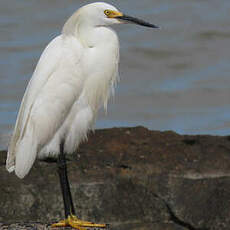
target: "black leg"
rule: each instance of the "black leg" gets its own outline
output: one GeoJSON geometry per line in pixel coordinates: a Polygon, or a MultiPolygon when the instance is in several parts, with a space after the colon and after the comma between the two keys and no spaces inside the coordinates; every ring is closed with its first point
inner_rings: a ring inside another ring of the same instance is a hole
{"type": "Polygon", "coordinates": [[[66,162],[65,155],[63,149],[64,144],[62,143],[60,147],[60,153],[58,157],[58,171],[61,187],[63,197],[65,212],[65,216],[67,219],[69,215],[72,214],[73,214],[74,216],[75,212],[73,204],[72,197],[71,193],[68,179],[66,162]]]}
{"type": "Polygon", "coordinates": [[[68,177],[67,172],[67,168],[65,156],[64,151],[64,143],[62,143],[60,147],[60,153],[58,156],[58,162],[57,160],[58,166],[58,171],[63,198],[65,211],[65,216],[66,220],[65,221],[61,221],[57,223],[52,225],[52,227],[64,227],[69,226],[73,227],[77,229],[85,229],[85,227],[88,227],[93,228],[91,227],[100,228],[104,228],[107,226],[104,224],[96,224],[86,221],[82,221],[75,217],[75,210],[74,209],[73,202],[70,189],[68,177]],[[70,216],[73,215],[74,215],[74,216],[70,216]]]}
{"type": "Polygon", "coordinates": [[[67,191],[70,203],[70,207],[71,209],[70,210],[72,215],[75,215],[75,211],[73,203],[72,196],[69,183],[67,171],[67,166],[65,169],[65,178],[67,186],[67,191]]]}
{"type": "Polygon", "coordinates": [[[65,217],[67,218],[70,214],[70,204],[68,196],[67,188],[65,178],[65,172],[64,174],[65,168],[65,162],[61,156],[61,153],[58,157],[58,171],[60,182],[62,194],[64,203],[65,213],[65,217]]]}

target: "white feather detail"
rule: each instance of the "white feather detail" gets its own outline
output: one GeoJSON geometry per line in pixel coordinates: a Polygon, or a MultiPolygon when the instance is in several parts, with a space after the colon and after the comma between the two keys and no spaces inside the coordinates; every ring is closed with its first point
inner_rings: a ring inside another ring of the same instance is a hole
{"type": "Polygon", "coordinates": [[[32,121],[30,121],[26,130],[26,132],[23,138],[18,144],[16,147],[16,152],[17,152],[16,156],[15,173],[18,177],[22,179],[23,178],[27,175],[33,164],[36,158],[37,150],[37,138],[35,134],[35,129],[34,125],[32,121]]]}
{"type": "Polygon", "coordinates": [[[61,36],[56,37],[46,48],[41,56],[33,75],[28,85],[25,93],[22,100],[13,134],[11,138],[10,144],[8,150],[6,165],[7,170],[13,170],[15,165],[16,152],[16,147],[20,142],[22,140],[22,136],[25,131],[26,124],[28,121],[30,111],[35,100],[37,96],[41,89],[47,81],[58,64],[59,58],[62,51],[62,45],[61,47],[62,40],[61,36]]]}
{"type": "Polygon", "coordinates": [[[13,166],[7,169],[9,173],[13,172],[15,170],[15,166],[13,166]]]}
{"type": "MultiPolygon", "coordinates": [[[[80,94],[81,90],[81,84],[78,83],[83,79],[78,79],[73,72],[69,71],[69,69],[73,69],[77,64],[80,56],[80,52],[74,52],[80,46],[76,38],[71,38],[73,37],[63,39],[63,36],[57,36],[47,47],[42,54],[34,73],[28,85],[20,107],[13,135],[12,136],[7,156],[6,166],[7,170],[11,169],[11,171],[14,169],[16,157],[18,153],[18,146],[23,146],[28,150],[25,144],[21,145],[21,143],[27,130],[28,123],[32,115],[36,117],[34,121],[37,127],[40,127],[36,131],[36,137],[41,139],[36,141],[40,147],[48,142],[50,138],[52,138],[54,134],[63,121],[64,117],[70,108],[72,104],[77,98],[77,94],[80,94]],[[53,121],[54,125],[51,130],[49,125],[49,121],[53,121]],[[53,117],[58,114],[59,119],[53,120],[53,117]],[[68,46],[72,46],[72,52],[69,52],[68,46]],[[66,93],[66,97],[63,97],[63,89],[66,93]],[[63,107],[66,113],[61,113],[63,107]],[[48,108],[50,107],[54,108],[53,110],[48,108]],[[60,104],[65,106],[59,107],[60,104]],[[57,98],[61,98],[60,102],[57,98]],[[43,133],[44,130],[47,133],[43,133]]],[[[78,72],[80,73],[80,68],[78,68],[78,72]]]]}

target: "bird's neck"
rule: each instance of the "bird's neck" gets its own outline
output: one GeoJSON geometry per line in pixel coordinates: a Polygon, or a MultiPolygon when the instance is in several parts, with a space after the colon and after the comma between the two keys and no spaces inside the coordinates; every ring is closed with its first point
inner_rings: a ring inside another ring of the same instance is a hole
{"type": "Polygon", "coordinates": [[[92,22],[84,21],[86,20],[82,21],[81,20],[76,13],[70,17],[70,18],[66,23],[63,28],[62,33],[66,35],[71,35],[77,38],[82,45],[83,47],[87,47],[92,48],[102,44],[116,37],[115,33],[111,28],[103,26],[94,26],[92,22]]]}
{"type": "Polygon", "coordinates": [[[76,36],[80,41],[84,47],[88,47],[90,48],[97,47],[102,45],[102,46],[106,45],[106,43],[111,42],[116,36],[115,32],[110,28],[109,27],[101,26],[93,27],[93,26],[81,24],[82,25],[79,25],[76,36]]]}
{"type": "Polygon", "coordinates": [[[71,35],[77,38],[81,43],[84,47],[88,47],[91,48],[102,44],[113,39],[117,39],[116,36],[117,36],[115,32],[109,27],[103,26],[97,26],[94,21],[91,20],[93,19],[87,18],[82,16],[82,12],[78,10],[77,12],[76,12],[68,19],[63,28],[62,33],[63,34],[68,36],[71,35]]]}

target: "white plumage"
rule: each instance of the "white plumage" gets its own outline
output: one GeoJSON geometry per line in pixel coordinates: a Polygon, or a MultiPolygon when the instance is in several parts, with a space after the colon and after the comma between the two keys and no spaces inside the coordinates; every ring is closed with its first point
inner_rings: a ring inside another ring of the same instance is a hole
{"type": "Polygon", "coordinates": [[[18,115],[14,131],[11,140],[8,151],[6,166],[7,170],[11,172],[14,171],[18,177],[22,178],[28,173],[37,157],[41,158],[59,154],[60,150],[60,143],[64,140],[64,153],[70,153],[74,152],[81,141],[85,139],[95,120],[99,108],[104,104],[105,110],[112,90],[118,78],[119,46],[119,42],[116,33],[108,26],[112,24],[118,24],[130,21],[134,23],[150,27],[156,28],[156,26],[122,14],[114,7],[105,3],[94,3],[85,6],[76,11],[67,21],[62,30],[62,34],[51,41],[42,54],[24,95],[18,115]]]}
{"type": "MultiPolygon", "coordinates": [[[[115,32],[110,27],[95,27],[92,21],[96,22],[93,15],[89,15],[89,7],[104,6],[104,4],[97,3],[82,8],[78,11],[68,20],[64,26],[62,34],[51,41],[42,54],[32,77],[28,85],[22,101],[13,135],[9,147],[6,166],[9,171],[15,170],[16,176],[23,178],[29,171],[37,157],[45,157],[58,154],[60,150],[60,142],[65,139],[64,151],[71,154],[85,137],[92,126],[97,114],[98,109],[103,103],[105,108],[109,97],[111,88],[115,84],[118,74],[119,48],[118,40],[115,32]]],[[[116,10],[113,6],[107,5],[107,9],[116,10]]],[[[103,13],[103,7],[100,12],[103,13]]]]}

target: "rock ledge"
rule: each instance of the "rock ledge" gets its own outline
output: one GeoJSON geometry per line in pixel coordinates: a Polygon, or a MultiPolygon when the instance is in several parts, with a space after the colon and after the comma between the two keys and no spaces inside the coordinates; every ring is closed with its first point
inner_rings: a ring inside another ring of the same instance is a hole
{"type": "MultiPolygon", "coordinates": [[[[68,158],[68,167],[70,182],[77,213],[80,218],[97,222],[111,224],[108,229],[115,230],[204,230],[230,230],[230,137],[198,135],[199,136],[179,135],[170,131],[165,132],[151,131],[143,127],[117,128],[101,130],[97,130],[89,136],[88,142],[81,145],[77,153],[68,158]]],[[[0,173],[1,177],[0,184],[0,229],[51,229],[49,224],[63,218],[64,213],[61,194],[56,169],[56,163],[52,161],[37,161],[30,173],[25,179],[21,180],[14,175],[6,172],[4,164],[7,152],[2,151],[0,155],[0,173]]]]}

